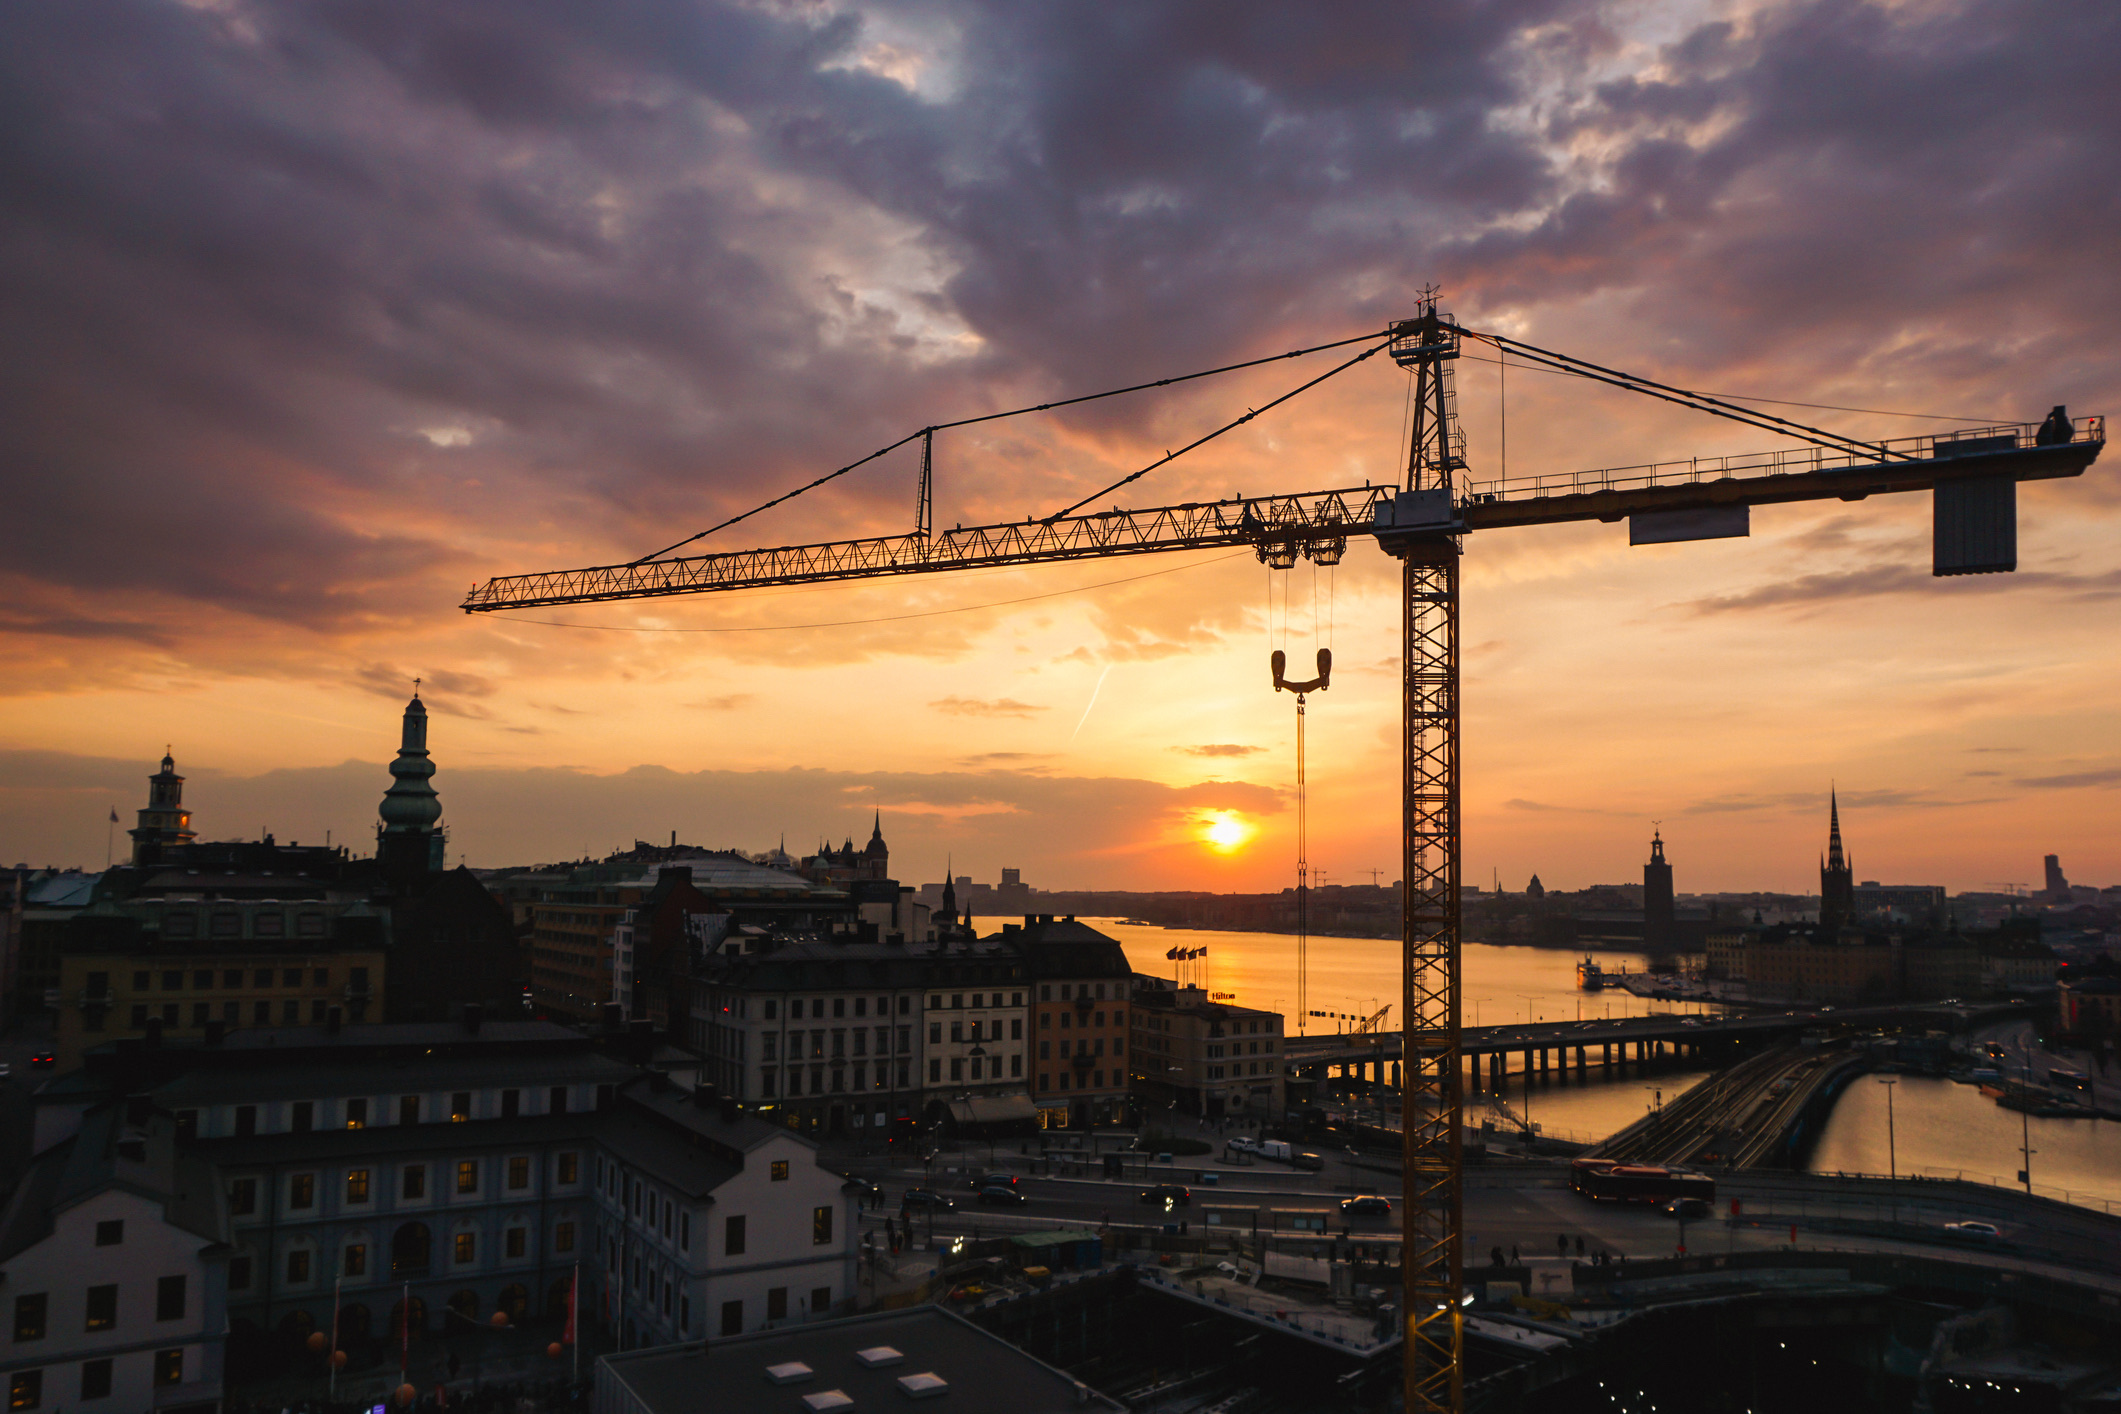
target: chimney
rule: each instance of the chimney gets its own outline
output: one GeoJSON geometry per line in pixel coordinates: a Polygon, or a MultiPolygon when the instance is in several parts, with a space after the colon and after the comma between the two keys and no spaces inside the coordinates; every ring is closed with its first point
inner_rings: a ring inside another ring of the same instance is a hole
{"type": "Polygon", "coordinates": [[[163,1037],[163,1021],[158,1017],[149,1017],[144,1024],[143,1046],[148,1049],[160,1049],[163,1037]]]}
{"type": "Polygon", "coordinates": [[[467,1034],[478,1035],[483,1023],[483,1004],[476,1002],[468,1002],[463,1005],[462,1020],[467,1034]]]}
{"type": "Polygon", "coordinates": [[[209,1047],[218,1047],[224,1043],[226,1032],[226,1022],[219,1020],[210,1020],[205,1024],[204,1033],[204,1044],[209,1047]]]}
{"type": "Polygon", "coordinates": [[[741,1106],[737,1097],[732,1095],[722,1097],[720,1104],[720,1118],[726,1123],[733,1123],[739,1119],[741,1114],[741,1106]]]}
{"type": "Polygon", "coordinates": [[[701,1082],[694,1088],[693,1097],[696,1105],[704,1109],[713,1108],[718,1102],[717,1087],[711,1082],[701,1082]]]}
{"type": "Polygon", "coordinates": [[[326,1020],[326,1031],[328,1035],[337,1035],[341,1032],[343,1024],[343,1009],[338,1006],[332,1006],[327,1009],[326,1020]]]}

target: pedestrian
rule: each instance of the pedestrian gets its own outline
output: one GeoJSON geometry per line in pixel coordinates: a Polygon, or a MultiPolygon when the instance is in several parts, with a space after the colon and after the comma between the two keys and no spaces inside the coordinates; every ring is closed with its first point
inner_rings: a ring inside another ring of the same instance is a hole
{"type": "Polygon", "coordinates": [[[1500,1269],[1506,1265],[1502,1250],[1499,1245],[1491,1248],[1491,1265],[1500,1269]]]}
{"type": "Polygon", "coordinates": [[[1565,1259],[1568,1254],[1568,1239],[1566,1234],[1559,1234],[1557,1238],[1557,1255],[1565,1259]]]}
{"type": "Polygon", "coordinates": [[[1585,1240],[1580,1234],[1575,1240],[1575,1249],[1578,1260],[1582,1260],[1586,1255],[1586,1245],[1585,1240]]]}
{"type": "Polygon", "coordinates": [[[1510,1250],[1511,1261],[1511,1265],[1522,1265],[1522,1261],[1519,1248],[1517,1244],[1513,1244],[1510,1250]]]}

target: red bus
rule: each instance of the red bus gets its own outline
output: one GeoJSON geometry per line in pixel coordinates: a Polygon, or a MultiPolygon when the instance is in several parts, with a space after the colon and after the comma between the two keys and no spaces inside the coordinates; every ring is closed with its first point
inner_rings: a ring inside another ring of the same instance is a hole
{"type": "Polygon", "coordinates": [[[1685,1197],[1697,1197],[1711,1202],[1715,1195],[1715,1182],[1708,1174],[1666,1166],[1619,1163],[1611,1159],[1587,1158],[1574,1160],[1571,1167],[1571,1186],[1578,1192],[1596,1201],[1658,1204],[1685,1197]]]}

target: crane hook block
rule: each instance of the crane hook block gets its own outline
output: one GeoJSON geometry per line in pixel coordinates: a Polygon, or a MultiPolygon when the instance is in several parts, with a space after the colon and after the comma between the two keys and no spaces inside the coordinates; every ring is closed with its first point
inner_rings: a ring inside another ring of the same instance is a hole
{"type": "Polygon", "coordinates": [[[1276,691],[1289,691],[1300,695],[1329,688],[1332,663],[1331,649],[1318,649],[1316,657],[1318,674],[1314,679],[1304,682],[1290,682],[1285,678],[1286,654],[1280,650],[1275,650],[1271,655],[1270,662],[1276,691]]]}

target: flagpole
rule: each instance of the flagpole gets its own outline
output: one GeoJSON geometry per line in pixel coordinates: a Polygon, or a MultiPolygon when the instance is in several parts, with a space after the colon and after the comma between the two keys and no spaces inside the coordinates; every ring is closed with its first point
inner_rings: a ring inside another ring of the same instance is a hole
{"type": "Polygon", "coordinates": [[[341,1295],[343,1283],[343,1274],[335,1278],[332,1332],[328,1357],[329,1374],[328,1381],[328,1400],[336,1401],[336,1375],[338,1367],[341,1295]]]}
{"type": "Polygon", "coordinates": [[[114,842],[115,826],[118,822],[118,816],[114,806],[109,811],[109,822],[107,830],[106,871],[114,865],[114,842]]]}
{"type": "Polygon", "coordinates": [[[577,1259],[574,1268],[570,1292],[568,1324],[571,1338],[572,1356],[572,1380],[579,1384],[579,1356],[580,1330],[578,1318],[580,1263],[577,1259]]]}

